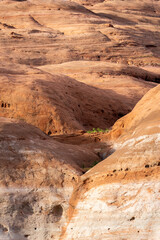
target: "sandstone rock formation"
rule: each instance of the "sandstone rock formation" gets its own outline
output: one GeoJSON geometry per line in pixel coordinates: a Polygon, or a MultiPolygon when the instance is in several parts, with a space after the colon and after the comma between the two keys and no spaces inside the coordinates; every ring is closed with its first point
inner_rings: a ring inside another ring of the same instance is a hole
{"type": "Polygon", "coordinates": [[[115,14],[115,3],[111,1],[95,4],[95,2],[87,2],[87,7],[81,5],[81,2],[61,1],[48,0],[44,2],[35,0],[19,1],[4,0],[0,2],[1,15],[0,18],[0,39],[1,43],[0,56],[2,64],[0,81],[1,87],[1,108],[0,116],[18,118],[22,119],[38,127],[47,134],[64,133],[71,133],[75,131],[91,129],[94,127],[106,128],[112,126],[117,119],[130,111],[143,95],[160,81],[159,62],[159,34],[158,19],[159,9],[157,3],[148,1],[147,8],[142,4],[133,4],[126,2],[121,2],[120,9],[117,9],[117,18],[115,14]],[[145,23],[142,19],[141,15],[145,15],[145,23]],[[62,76],[59,74],[64,74],[73,79],[62,76]],[[152,71],[146,67],[152,65],[152,71]],[[40,68],[43,72],[36,69],[40,68]],[[82,82],[88,85],[78,83],[82,82]],[[59,76],[55,76],[56,72],[59,76]]]}
{"type": "Polygon", "coordinates": [[[68,202],[74,185],[78,178],[82,173],[81,166],[87,162],[91,164],[99,158],[90,151],[80,147],[67,144],[62,144],[53,140],[38,129],[32,126],[17,120],[13,120],[4,118],[0,118],[0,200],[0,239],[15,240],[31,239],[38,240],[36,239],[42,240],[59,239],[60,231],[66,220],[66,211],[68,207],[68,202]]]}
{"type": "MultiPolygon", "coordinates": [[[[52,74],[64,74],[75,79],[79,81],[101,89],[105,89],[109,90],[110,89],[119,94],[126,96],[128,99],[125,100],[128,106],[133,107],[149,89],[155,86],[160,80],[160,76],[159,71],[155,72],[156,67],[152,69],[145,69],[133,66],[129,66],[124,64],[112,63],[108,61],[107,62],[99,61],[73,61],[60,64],[46,65],[38,67],[38,68],[48,72],[52,74]]],[[[111,107],[112,106],[114,107],[112,103],[111,107]]]]}
{"type": "Polygon", "coordinates": [[[53,64],[76,60],[104,61],[108,60],[114,62],[118,62],[131,65],[159,65],[159,53],[160,49],[159,42],[159,14],[160,10],[158,2],[148,0],[144,3],[139,0],[133,3],[126,1],[109,1],[98,4],[92,7],[90,6],[85,7],[70,1],[40,1],[36,0],[18,1],[5,0],[0,2],[1,13],[0,20],[1,59],[17,63],[37,66],[47,64],[53,64]]]}
{"type": "Polygon", "coordinates": [[[160,86],[149,91],[142,100],[138,103],[133,111],[125,117],[119,120],[114,126],[114,130],[122,127],[119,123],[123,122],[125,131],[118,139],[113,142],[113,147],[115,151],[111,156],[97,165],[82,176],[79,186],[75,189],[70,202],[70,208],[68,212],[68,223],[62,232],[61,239],[69,240],[70,239],[95,239],[113,239],[117,240],[122,239],[145,239],[158,240],[160,236],[160,198],[159,200],[160,177],[160,114],[159,110],[160,86]]]}
{"type": "Polygon", "coordinates": [[[1,13],[0,18],[0,38],[1,46],[0,51],[1,67],[0,86],[2,90],[0,95],[1,107],[0,116],[17,118],[22,119],[38,127],[47,134],[71,133],[75,131],[91,129],[95,127],[108,128],[120,117],[128,113],[146,92],[160,82],[159,57],[159,33],[158,20],[159,8],[156,2],[148,2],[147,8],[142,4],[125,2],[117,2],[121,7],[115,10],[115,2],[109,1],[97,4],[93,1],[87,2],[87,6],[82,6],[80,2],[46,0],[45,2],[36,0],[18,1],[5,0],[0,2],[1,13]],[[59,74],[63,74],[74,79],[65,77],[59,74]],[[148,65],[152,66],[152,70],[148,65]]]}
{"type": "Polygon", "coordinates": [[[109,240],[160,240],[160,201],[159,197],[160,137],[160,86],[160,27],[160,6],[159,1],[153,0],[138,1],[118,0],[74,0],[0,0],[0,7],[0,157],[0,240],[109,240]],[[96,133],[92,134],[85,132],[94,128],[109,129],[114,123],[112,129],[108,134],[96,133]]]}
{"type": "Polygon", "coordinates": [[[146,131],[146,134],[149,134],[150,130],[152,133],[153,127],[155,127],[154,132],[155,130],[155,133],[159,131],[159,125],[156,123],[159,121],[160,113],[159,114],[160,103],[159,98],[160,100],[160,87],[159,85],[155,88],[154,88],[147,93],[135,107],[132,112],[128,114],[122,118],[117,121],[112,128],[112,130],[110,133],[110,137],[112,138],[116,138],[120,136],[121,136],[122,139],[124,134],[125,138],[132,135],[133,137],[136,136],[136,132],[140,133],[146,131]]]}
{"type": "Polygon", "coordinates": [[[111,126],[119,116],[120,114],[125,115],[131,109],[131,105],[127,103],[127,97],[116,93],[110,89],[106,90],[93,87],[75,80],[66,76],[62,76],[52,75],[35,69],[19,70],[10,71],[8,68],[1,69],[0,82],[1,93],[0,98],[0,116],[21,119],[36,126],[49,135],[57,133],[70,133],[81,130],[91,129],[94,127],[100,127],[104,129],[111,126]]]}

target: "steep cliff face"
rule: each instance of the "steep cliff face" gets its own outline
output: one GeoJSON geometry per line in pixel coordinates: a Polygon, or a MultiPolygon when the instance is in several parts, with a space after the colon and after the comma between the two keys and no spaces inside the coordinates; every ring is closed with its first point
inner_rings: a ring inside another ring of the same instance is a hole
{"type": "MultiPolygon", "coordinates": [[[[147,239],[158,240],[160,236],[160,225],[159,221],[160,217],[160,201],[159,197],[160,179],[160,118],[159,106],[160,87],[158,86],[152,90],[137,104],[135,108],[126,118],[131,117],[132,121],[128,122],[129,126],[124,134],[114,142],[113,147],[115,151],[112,155],[97,165],[82,176],[79,186],[74,192],[71,199],[71,206],[68,213],[68,223],[62,235],[62,239],[116,239],[147,239]]],[[[119,127],[117,122],[113,128],[119,127]]]]}

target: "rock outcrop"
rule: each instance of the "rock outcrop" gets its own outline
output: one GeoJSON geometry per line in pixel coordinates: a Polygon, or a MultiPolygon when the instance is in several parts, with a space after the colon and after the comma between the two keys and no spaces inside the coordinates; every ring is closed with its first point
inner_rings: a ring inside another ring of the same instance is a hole
{"type": "Polygon", "coordinates": [[[87,2],[87,6],[81,6],[82,2],[58,1],[49,0],[45,1],[17,1],[5,0],[0,2],[1,13],[0,20],[0,41],[1,45],[0,52],[1,66],[0,73],[0,84],[1,92],[0,96],[1,106],[0,116],[22,119],[38,127],[47,134],[71,133],[75,131],[91,129],[95,127],[106,128],[111,127],[116,120],[129,112],[146,92],[160,82],[159,59],[159,34],[158,19],[159,9],[156,2],[148,2],[147,8],[142,4],[132,4],[127,1],[120,2],[121,10],[115,9],[115,3],[111,1],[103,2],[98,4],[87,2]],[[145,23],[142,18],[141,14],[145,15],[145,23]],[[152,70],[147,66],[152,64],[152,70]]]}
{"type": "Polygon", "coordinates": [[[0,240],[124,240],[160,240],[160,200],[159,196],[160,182],[160,100],[160,33],[160,8],[159,1],[153,0],[138,1],[118,0],[78,0],[72,1],[64,0],[0,0],[0,7],[0,167],[0,240]],[[87,130],[91,130],[99,127],[99,133],[90,134],[87,130]],[[114,124],[112,130],[107,133],[102,134],[102,129],[110,128],[114,124]]]}
{"type": "Polygon", "coordinates": [[[124,121],[125,132],[118,138],[114,142],[113,147],[115,151],[112,155],[100,163],[83,175],[78,187],[75,190],[70,201],[70,208],[68,212],[68,223],[62,232],[61,239],[69,240],[70,239],[93,239],[113,239],[117,240],[122,239],[145,239],[158,240],[160,236],[160,225],[159,221],[160,215],[160,198],[159,200],[160,177],[160,114],[159,110],[160,86],[149,91],[131,113],[117,122],[114,127],[114,131],[120,127],[119,123],[124,121]],[[127,126],[127,119],[131,119],[129,120],[127,126]]]}
{"type": "Polygon", "coordinates": [[[1,90],[0,99],[1,108],[0,116],[18,118],[36,126],[48,134],[70,133],[81,130],[86,130],[99,127],[104,129],[112,126],[115,121],[129,112],[146,92],[160,82],[159,61],[159,10],[157,2],[149,2],[146,8],[143,3],[138,5],[136,1],[134,5],[126,1],[120,2],[120,8],[116,9],[113,0],[97,4],[93,1],[87,1],[87,6],[81,6],[82,2],[58,1],[49,0],[45,1],[17,1],[5,0],[0,2],[1,15],[0,20],[0,41],[1,45],[0,52],[1,65],[0,74],[0,86],[1,90]],[[152,70],[147,66],[152,64],[152,70]],[[141,14],[145,15],[142,19],[141,14]]]}
{"type": "Polygon", "coordinates": [[[160,110],[160,101],[159,103],[160,95],[160,86],[156,86],[158,87],[154,88],[147,93],[138,103],[132,111],[132,112],[128,114],[122,118],[117,121],[112,128],[112,130],[110,134],[111,139],[115,139],[120,136],[126,138],[130,138],[130,136],[136,136],[137,132],[140,134],[146,132],[147,135],[148,133],[154,129],[155,133],[159,131],[159,127],[158,123],[160,115],[159,108],[160,110]]]}
{"type": "Polygon", "coordinates": [[[114,122],[119,118],[119,114],[125,115],[131,109],[131,105],[127,103],[127,97],[116,93],[112,89],[105,90],[85,84],[63,75],[60,76],[56,75],[52,75],[42,71],[30,68],[11,71],[8,66],[0,69],[1,72],[0,77],[0,87],[1,91],[0,100],[0,116],[20,119],[37,127],[38,127],[47,134],[72,133],[78,131],[90,129],[95,127],[99,127],[104,129],[113,125],[114,122]]]}
{"type": "Polygon", "coordinates": [[[77,61],[81,60],[94,61],[108,61],[118,63],[141,66],[146,65],[159,65],[159,53],[160,49],[159,40],[159,16],[160,10],[158,1],[152,1],[148,0],[144,3],[139,0],[133,3],[126,1],[109,1],[94,5],[85,7],[77,3],[70,1],[40,1],[36,0],[18,1],[5,0],[0,2],[1,15],[0,18],[0,34],[1,46],[0,55],[1,61],[4,60],[16,63],[37,66],[49,64],[56,64],[69,61],[77,61]]]}
{"type": "MultiPolygon", "coordinates": [[[[73,61],[60,64],[46,65],[38,67],[39,69],[43,70],[52,74],[63,74],[73,78],[79,81],[95,87],[101,89],[112,90],[116,93],[127,97],[124,102],[132,109],[145,93],[160,82],[160,75],[158,69],[153,67],[153,69],[147,68],[145,69],[138,67],[115,63],[99,61],[73,61]],[[157,72],[154,71],[157,69],[157,72]]],[[[121,115],[119,112],[119,117],[121,117],[123,113],[121,115]]],[[[110,105],[114,107],[113,103],[110,105]]]]}
{"type": "Polygon", "coordinates": [[[82,173],[81,166],[87,162],[93,163],[93,161],[97,161],[98,157],[90,151],[80,147],[67,144],[62,144],[53,140],[37,128],[17,120],[2,118],[0,118],[0,204],[0,239],[13,240],[24,240],[22,239],[42,240],[59,239],[62,228],[66,220],[66,212],[68,208],[69,202],[73,187],[82,173]]]}

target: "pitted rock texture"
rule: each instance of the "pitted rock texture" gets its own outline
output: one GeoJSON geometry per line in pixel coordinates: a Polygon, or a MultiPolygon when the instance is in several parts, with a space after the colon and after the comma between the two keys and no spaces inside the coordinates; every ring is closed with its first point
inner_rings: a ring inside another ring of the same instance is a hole
{"type": "MultiPolygon", "coordinates": [[[[113,147],[115,151],[112,155],[91,169],[81,177],[79,184],[75,189],[70,200],[70,207],[68,213],[68,222],[64,228],[60,239],[86,239],[88,240],[94,238],[95,240],[102,239],[112,239],[116,240],[129,239],[147,239],[158,240],[160,236],[160,201],[159,197],[160,163],[160,123],[159,100],[160,87],[159,86],[149,91],[128,116],[132,116],[132,128],[128,128],[120,137],[113,141],[113,147]],[[138,110],[135,115],[136,108],[138,110]]],[[[114,128],[118,127],[118,121],[114,128]]]]}
{"type": "Polygon", "coordinates": [[[90,129],[94,127],[99,127],[104,129],[111,126],[119,117],[119,113],[123,115],[129,112],[132,107],[127,101],[130,101],[129,97],[119,94],[110,89],[102,89],[85,84],[75,80],[75,79],[62,75],[52,75],[37,69],[27,68],[28,69],[20,68],[17,70],[10,70],[9,66],[0,69],[1,72],[0,77],[0,87],[1,91],[0,100],[0,116],[4,117],[17,118],[25,121],[39,128],[48,135],[63,133],[72,133],[78,131],[90,129]]]}
{"type": "Polygon", "coordinates": [[[51,0],[0,0],[0,7],[0,167],[0,240],[106,240],[160,240],[160,201],[159,197],[160,137],[159,91],[160,75],[160,17],[160,6],[159,1],[97,0],[77,0],[73,1],[51,0]],[[131,111],[135,105],[146,92],[147,94],[138,104],[131,113],[119,120],[108,134],[90,136],[83,132],[96,127],[104,129],[111,127],[115,121],[131,111]],[[108,155],[111,155],[93,168],[91,167],[108,155]],[[92,168],[82,176],[87,167],[92,168]],[[149,92],[152,87],[158,86],[149,92]]]}
{"type": "Polygon", "coordinates": [[[100,3],[88,1],[86,6],[81,2],[47,0],[43,1],[35,0],[17,1],[5,0],[0,2],[1,13],[0,18],[0,59],[2,64],[0,69],[1,105],[0,116],[22,119],[38,127],[47,134],[72,133],[80,130],[84,131],[99,127],[104,129],[112,126],[115,121],[129,112],[146,92],[160,82],[159,55],[159,6],[157,1],[147,1],[147,5],[138,0],[135,4],[125,1],[109,1],[100,3]],[[120,8],[115,8],[117,3],[120,8]]]}
{"type": "Polygon", "coordinates": [[[72,219],[67,226],[67,232],[64,237],[60,238],[65,240],[76,239],[80,240],[84,239],[88,240],[92,239],[97,240],[101,239],[108,240],[137,239],[158,240],[160,235],[159,226],[160,211],[159,210],[159,189],[160,185],[159,181],[155,179],[156,180],[147,181],[123,183],[107,183],[93,188],[82,194],[76,206],[77,214],[73,215],[72,219]]]}
{"type": "Polygon", "coordinates": [[[39,129],[20,121],[11,119],[0,118],[0,204],[0,239],[15,240],[32,239],[30,240],[58,239],[61,233],[61,229],[66,221],[66,212],[68,208],[70,195],[71,195],[73,188],[82,172],[81,167],[84,163],[90,161],[90,165],[99,158],[96,155],[87,149],[67,144],[62,144],[55,141],[50,137],[43,133],[39,129]]]}
{"type": "Polygon", "coordinates": [[[1,60],[6,60],[11,62],[36,66],[59,63],[76,60],[103,61],[109,60],[109,61],[140,66],[147,65],[155,65],[159,66],[159,53],[160,49],[159,40],[159,14],[160,12],[159,1],[151,1],[143,2],[139,0],[133,3],[126,1],[108,1],[92,6],[85,7],[72,1],[52,0],[41,1],[37,0],[17,1],[5,0],[0,3],[1,14],[0,19],[1,60]]]}

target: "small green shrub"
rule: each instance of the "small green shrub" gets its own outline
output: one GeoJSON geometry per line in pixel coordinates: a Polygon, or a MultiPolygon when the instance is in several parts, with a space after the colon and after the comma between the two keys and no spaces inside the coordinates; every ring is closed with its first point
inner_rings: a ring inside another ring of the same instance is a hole
{"type": "Polygon", "coordinates": [[[98,129],[94,128],[93,129],[86,132],[90,134],[97,133],[105,133],[109,132],[109,129],[105,128],[107,129],[103,129],[97,128],[98,129]]]}

